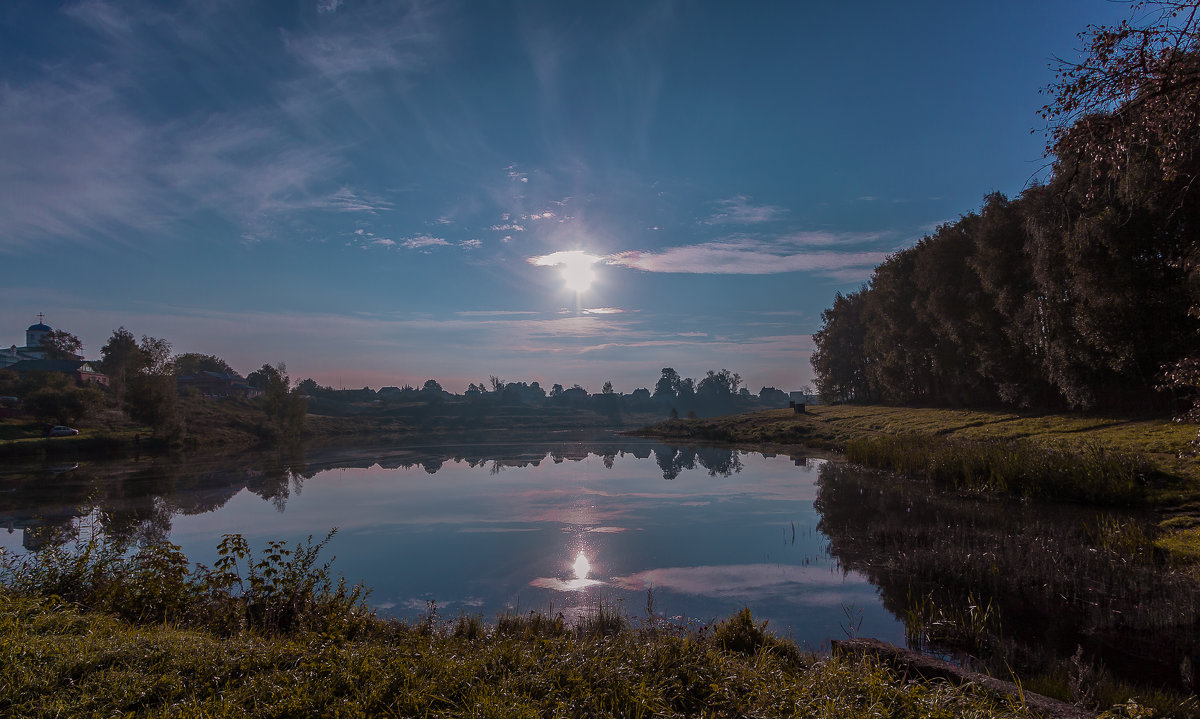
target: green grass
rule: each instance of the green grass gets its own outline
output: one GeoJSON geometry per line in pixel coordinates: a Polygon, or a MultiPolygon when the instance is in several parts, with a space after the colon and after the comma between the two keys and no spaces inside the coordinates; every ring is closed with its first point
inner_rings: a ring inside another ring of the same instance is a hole
{"type": "Polygon", "coordinates": [[[905,681],[872,660],[783,655],[761,648],[749,653],[723,648],[713,635],[652,628],[627,629],[603,637],[575,631],[518,636],[489,627],[470,639],[448,630],[422,631],[408,625],[384,622],[372,637],[348,641],[310,632],[273,638],[247,634],[225,639],[168,626],[133,626],[108,617],[82,614],[49,601],[0,595],[0,714],[26,717],[123,715],[164,717],[425,716],[535,717],[623,716],[1024,717],[1030,714],[978,690],[905,681]]]}
{"type": "Polygon", "coordinates": [[[654,620],[636,622],[602,605],[570,625],[561,614],[506,614],[490,624],[469,615],[444,623],[432,612],[417,624],[381,619],[366,611],[361,594],[329,582],[328,565],[316,564],[322,543],[288,547],[274,542],[254,554],[236,534],[224,540],[214,568],[191,568],[172,544],[129,550],[93,542],[72,550],[4,560],[0,607],[0,715],[26,717],[95,716],[177,717],[412,716],[547,717],[611,716],[1026,717],[1029,711],[977,688],[908,680],[870,658],[816,657],[769,633],[745,611],[706,628],[681,627],[654,620]]]}
{"type": "Polygon", "coordinates": [[[1108,505],[1145,505],[1164,514],[1156,544],[1183,561],[1200,565],[1200,533],[1171,523],[1176,520],[1200,522],[1200,459],[1193,455],[1197,426],[1164,418],[850,405],[812,406],[803,414],[777,410],[699,420],[672,420],[643,428],[637,434],[672,441],[733,443],[742,446],[777,446],[844,451],[852,461],[973,489],[1015,493],[1022,496],[1108,505]]]}

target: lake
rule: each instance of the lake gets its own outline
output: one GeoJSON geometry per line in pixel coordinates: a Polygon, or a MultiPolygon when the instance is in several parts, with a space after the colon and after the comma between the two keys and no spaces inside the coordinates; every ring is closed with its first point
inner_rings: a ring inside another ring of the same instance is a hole
{"type": "Polygon", "coordinates": [[[1200,663],[1200,594],[1193,579],[1164,565],[1143,532],[1147,519],[1132,513],[958,493],[817,456],[778,456],[720,448],[671,447],[654,441],[611,437],[533,443],[459,442],[374,448],[303,450],[219,458],[167,458],[7,467],[0,477],[0,545],[11,551],[31,551],[92,532],[138,541],[170,538],[194,561],[212,565],[222,534],[241,533],[256,548],[279,538],[293,543],[338,528],[327,549],[335,573],[371,589],[369,603],[381,614],[417,620],[436,607],[439,618],[534,610],[576,617],[603,604],[616,606],[627,616],[704,624],[747,607],[773,631],[818,652],[847,635],[871,636],[1001,671],[1008,665],[1026,676],[1059,671],[1077,651],[1100,672],[1142,685],[1188,688],[1200,663]]]}
{"type": "Polygon", "coordinates": [[[530,445],[469,445],[312,452],[303,457],[254,456],[179,464],[159,459],[115,465],[46,466],[5,473],[0,489],[0,544],[10,549],[37,548],[94,527],[120,537],[169,537],[194,561],[211,565],[222,533],[242,533],[255,547],[275,538],[296,541],[339,529],[329,546],[336,572],[371,589],[369,601],[381,613],[412,619],[425,615],[433,601],[442,617],[466,613],[492,618],[506,609],[562,612],[569,618],[604,603],[618,605],[625,614],[706,623],[748,607],[773,630],[816,650],[855,632],[902,643],[904,627],[882,604],[875,586],[830,555],[814,503],[821,458],[774,456],[720,449],[678,449],[648,441],[625,439],[530,445]]]}

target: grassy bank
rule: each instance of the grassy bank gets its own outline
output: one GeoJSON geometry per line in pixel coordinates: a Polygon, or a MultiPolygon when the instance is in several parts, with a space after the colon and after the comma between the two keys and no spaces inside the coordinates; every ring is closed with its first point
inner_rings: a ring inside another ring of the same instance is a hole
{"type": "Polygon", "coordinates": [[[669,441],[733,443],[745,447],[802,447],[843,451],[851,461],[971,490],[1012,493],[1022,496],[1103,505],[1146,506],[1161,513],[1156,540],[1159,547],[1184,561],[1200,564],[1200,460],[1191,454],[1196,425],[1176,423],[1167,418],[1119,417],[926,408],[839,405],[810,407],[804,415],[778,410],[707,419],[673,420],[646,427],[636,433],[669,441]]]}
{"type": "Polygon", "coordinates": [[[133,554],[91,544],[81,552],[56,551],[27,561],[6,558],[0,600],[0,715],[29,717],[56,716],[479,716],[512,717],[593,716],[1032,717],[1020,701],[1004,700],[980,688],[906,679],[870,658],[816,657],[770,635],[745,612],[702,629],[683,628],[650,619],[639,623],[600,607],[571,626],[559,615],[503,615],[491,624],[471,616],[440,623],[433,614],[414,624],[374,618],[357,591],[329,582],[328,566],[316,562],[320,544],[292,548],[270,543],[257,560],[239,538],[229,536],[213,569],[189,569],[185,558],[169,545],[145,548],[133,554]]]}
{"type": "Polygon", "coordinates": [[[777,410],[698,420],[673,420],[645,427],[637,434],[671,440],[727,442],[745,446],[780,445],[847,451],[857,444],[866,455],[872,442],[880,439],[913,438],[927,445],[947,443],[1020,446],[1053,449],[1081,454],[1100,452],[1145,461],[1146,471],[1187,481],[1190,485],[1200,487],[1200,460],[1186,455],[1196,434],[1196,425],[1174,423],[1166,418],[1138,418],[927,408],[837,405],[809,407],[805,414],[795,414],[790,410],[777,410]]]}

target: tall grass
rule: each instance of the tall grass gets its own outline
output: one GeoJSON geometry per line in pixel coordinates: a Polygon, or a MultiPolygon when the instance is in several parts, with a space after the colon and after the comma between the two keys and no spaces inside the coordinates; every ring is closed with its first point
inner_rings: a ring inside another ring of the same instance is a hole
{"type": "Polygon", "coordinates": [[[212,569],[198,564],[193,570],[179,546],[161,540],[134,547],[95,536],[72,545],[54,546],[32,555],[0,554],[0,584],[19,596],[53,597],[82,610],[111,614],[136,623],[163,623],[202,628],[225,636],[247,630],[274,635],[309,630],[342,636],[361,630],[369,613],[362,586],[348,587],[343,579],[332,580],[329,563],[318,564],[318,556],[337,530],[333,530],[319,543],[309,539],[290,548],[284,542],[270,542],[257,556],[240,534],[225,535],[218,548],[218,559],[212,569]]]}
{"type": "Polygon", "coordinates": [[[976,690],[908,681],[869,657],[815,657],[772,635],[746,611],[701,630],[652,621],[639,625],[603,606],[570,625],[559,615],[509,613],[490,625],[473,616],[440,623],[432,606],[426,620],[413,624],[376,618],[365,610],[361,595],[329,580],[329,566],[317,560],[327,540],[288,546],[274,541],[255,554],[239,536],[225,537],[215,567],[191,569],[177,547],[164,543],[132,550],[97,540],[70,550],[52,550],[30,557],[4,557],[0,601],[0,715],[28,717],[95,716],[295,717],[300,716],[656,717],[661,716],[1028,717],[1025,709],[976,690]]]}
{"type": "Polygon", "coordinates": [[[846,444],[846,456],[850,461],[964,489],[1015,494],[1019,496],[1083,502],[1102,505],[1132,505],[1144,502],[1151,481],[1158,474],[1149,461],[1138,455],[1111,450],[1097,443],[1071,447],[1050,445],[1018,440],[971,440],[925,435],[882,435],[849,439],[846,444]]]}

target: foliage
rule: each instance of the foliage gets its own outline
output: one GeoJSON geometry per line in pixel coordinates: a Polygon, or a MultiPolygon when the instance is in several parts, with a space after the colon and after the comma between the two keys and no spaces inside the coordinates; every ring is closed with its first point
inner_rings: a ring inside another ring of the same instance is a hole
{"type": "Polygon", "coordinates": [[[265,364],[260,370],[250,374],[253,379],[263,390],[263,408],[272,431],[278,436],[291,439],[299,437],[304,429],[307,413],[307,403],[303,393],[299,387],[291,387],[285,364],[281,363],[274,367],[265,364]]]}
{"type": "Polygon", "coordinates": [[[111,614],[136,623],[164,623],[202,628],[224,635],[247,631],[268,634],[285,634],[311,630],[342,637],[359,630],[367,615],[364,588],[331,579],[330,563],[318,564],[318,556],[335,534],[333,530],[319,543],[309,539],[290,548],[280,541],[269,542],[258,559],[241,534],[224,535],[218,549],[219,557],[212,570],[199,564],[193,572],[179,546],[166,541],[152,541],[131,549],[127,544],[92,537],[76,546],[53,546],[33,555],[18,556],[0,552],[0,583],[19,596],[56,597],[83,610],[111,614]]]}
{"type": "Polygon", "coordinates": [[[64,374],[52,372],[34,374],[22,383],[26,393],[22,402],[24,409],[40,420],[52,422],[56,424],[72,424],[98,410],[105,401],[105,392],[94,384],[78,385],[64,374]]]}
{"type": "Polygon", "coordinates": [[[62,330],[53,330],[41,336],[40,345],[47,359],[56,360],[69,360],[81,355],[82,349],[82,342],[74,335],[62,330]]]}
{"type": "Polygon", "coordinates": [[[1091,26],[1079,36],[1085,45],[1083,57],[1077,61],[1061,61],[1054,83],[1046,89],[1051,101],[1042,110],[1042,116],[1050,122],[1050,150],[1060,155],[1069,147],[1089,158],[1093,171],[1087,181],[1102,181],[1106,168],[1118,174],[1124,170],[1130,148],[1156,147],[1157,163],[1164,179],[1185,175],[1194,180],[1197,160],[1196,129],[1200,124],[1200,3],[1195,0],[1144,0],[1132,3],[1133,16],[1116,26],[1091,26]]]}
{"type": "Polygon", "coordinates": [[[175,376],[191,375],[206,371],[224,374],[236,374],[235,370],[222,359],[214,355],[198,353],[185,353],[174,356],[171,362],[175,376]]]}
{"type": "Polygon", "coordinates": [[[1154,390],[1163,367],[1177,375],[1200,353],[1200,325],[1189,309],[1200,303],[1200,183],[1200,4],[1194,0],[1154,0],[1133,3],[1134,17],[1116,27],[1094,27],[1081,34],[1087,48],[1079,63],[1063,62],[1043,114],[1051,123],[1052,172],[1045,185],[1033,185],[1013,201],[994,193],[985,197],[982,210],[941,226],[914,247],[895,253],[876,269],[869,285],[849,296],[839,296],[823,316],[812,361],[819,389],[827,400],[1062,408],[1164,409],[1164,398],[1154,390]]]}
{"type": "Polygon", "coordinates": [[[185,431],[182,417],[179,410],[175,377],[170,375],[141,372],[130,377],[125,395],[125,406],[130,418],[151,428],[154,433],[172,439],[179,439],[185,431]]]}

